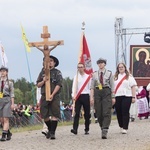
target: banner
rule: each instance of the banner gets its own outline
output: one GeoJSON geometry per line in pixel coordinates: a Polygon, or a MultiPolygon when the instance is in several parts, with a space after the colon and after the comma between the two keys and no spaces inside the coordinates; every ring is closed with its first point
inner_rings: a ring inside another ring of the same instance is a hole
{"type": "Polygon", "coordinates": [[[22,35],[22,39],[26,48],[27,52],[31,52],[31,50],[28,44],[28,40],[25,33],[24,29],[21,25],[22,35]]]}
{"type": "Polygon", "coordinates": [[[82,36],[81,39],[82,37],[81,42],[81,47],[80,51],[79,62],[82,62],[85,66],[85,73],[90,74],[93,72],[92,66],[90,53],[89,50],[86,39],[84,32],[82,36]]]}
{"type": "Polygon", "coordinates": [[[2,65],[3,66],[7,67],[8,60],[6,55],[5,52],[3,45],[2,45],[0,41],[0,54],[2,65]]]}

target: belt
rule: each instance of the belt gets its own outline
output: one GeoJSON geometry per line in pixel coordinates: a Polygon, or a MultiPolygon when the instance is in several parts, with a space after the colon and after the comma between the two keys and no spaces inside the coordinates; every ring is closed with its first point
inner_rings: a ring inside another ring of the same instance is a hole
{"type": "Polygon", "coordinates": [[[110,88],[108,87],[103,87],[103,89],[106,88],[110,88]]]}
{"type": "Polygon", "coordinates": [[[10,95],[3,95],[3,97],[10,97],[10,95]]]}
{"type": "MultiPolygon", "coordinates": [[[[102,89],[108,88],[110,87],[102,87],[102,89]]],[[[96,86],[95,88],[98,89],[100,88],[96,86]]]]}

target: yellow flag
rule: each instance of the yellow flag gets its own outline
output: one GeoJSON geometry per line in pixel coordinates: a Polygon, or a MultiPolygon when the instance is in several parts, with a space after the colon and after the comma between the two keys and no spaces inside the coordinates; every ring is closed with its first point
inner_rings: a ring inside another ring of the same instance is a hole
{"type": "Polygon", "coordinates": [[[21,24],[22,35],[22,39],[26,48],[27,52],[31,52],[31,50],[28,44],[28,40],[25,33],[24,29],[21,24]]]}

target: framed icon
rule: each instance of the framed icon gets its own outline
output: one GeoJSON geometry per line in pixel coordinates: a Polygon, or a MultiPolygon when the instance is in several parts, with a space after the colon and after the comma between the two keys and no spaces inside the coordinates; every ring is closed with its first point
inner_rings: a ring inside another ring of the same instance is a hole
{"type": "Polygon", "coordinates": [[[131,73],[135,78],[137,82],[138,85],[141,86],[147,86],[150,81],[150,45],[131,45],[130,48],[130,69],[131,73]]]}

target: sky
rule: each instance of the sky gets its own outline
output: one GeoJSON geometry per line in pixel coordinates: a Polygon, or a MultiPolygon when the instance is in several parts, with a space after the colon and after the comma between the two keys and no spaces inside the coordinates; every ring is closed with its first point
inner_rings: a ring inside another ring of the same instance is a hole
{"type": "MultiPolygon", "coordinates": [[[[43,41],[41,34],[43,31],[43,26],[48,26],[48,30],[51,35],[50,40],[64,40],[64,45],[59,46],[52,51],[51,54],[57,57],[60,63],[57,68],[61,71],[64,78],[67,77],[73,78],[76,72],[80,43],[82,22],[85,21],[85,34],[91,55],[93,69],[96,70],[98,69],[96,62],[100,57],[107,59],[107,64],[106,68],[115,72],[116,65],[115,50],[115,40],[114,25],[116,17],[123,17],[123,28],[139,28],[150,27],[150,21],[149,17],[150,11],[149,7],[150,5],[150,0],[110,0],[29,0],[0,0],[0,41],[1,41],[8,59],[9,78],[16,80],[24,77],[30,82],[36,82],[37,78],[42,66],[43,53],[35,48],[31,48],[31,53],[26,53],[26,51],[21,36],[21,24],[22,24],[29,42],[38,42],[43,41]]],[[[133,35],[127,46],[127,60],[129,63],[129,57],[130,45],[139,45],[148,44],[143,41],[144,35],[133,35]]],[[[128,35],[127,40],[130,38],[128,35]]]]}

